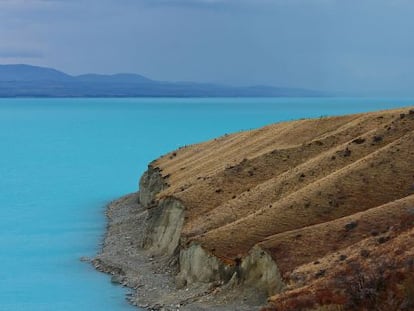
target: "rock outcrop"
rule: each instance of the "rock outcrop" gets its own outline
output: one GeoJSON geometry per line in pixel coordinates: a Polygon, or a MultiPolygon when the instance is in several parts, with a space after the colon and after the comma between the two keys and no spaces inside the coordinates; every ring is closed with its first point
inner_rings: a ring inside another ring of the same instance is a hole
{"type": "Polygon", "coordinates": [[[139,195],[139,201],[143,206],[148,208],[155,205],[156,201],[155,200],[156,195],[168,186],[167,185],[163,178],[159,169],[155,168],[150,164],[147,171],[143,175],[140,180],[139,186],[140,190],[139,195]]]}

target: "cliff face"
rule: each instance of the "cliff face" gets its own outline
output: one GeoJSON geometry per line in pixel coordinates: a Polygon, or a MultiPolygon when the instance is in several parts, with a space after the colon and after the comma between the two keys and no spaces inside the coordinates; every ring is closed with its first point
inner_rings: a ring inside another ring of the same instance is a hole
{"type": "MultiPolygon", "coordinates": [[[[398,303],[410,306],[412,297],[394,289],[412,278],[413,268],[403,266],[414,250],[412,244],[403,242],[411,238],[414,221],[414,110],[406,109],[281,123],[255,130],[228,135],[211,141],[179,149],[154,161],[140,180],[140,203],[148,209],[148,227],[143,244],[153,255],[175,257],[179,261],[178,286],[200,282],[225,284],[230,283],[254,288],[272,297],[267,310],[309,310],[323,308],[358,310],[359,305],[345,294],[349,288],[342,284],[340,278],[350,271],[349,265],[361,265],[360,273],[377,271],[378,265],[370,261],[370,254],[376,254],[377,262],[388,262],[387,252],[391,250],[398,253],[395,270],[405,274],[398,282],[390,276],[394,286],[377,288],[376,292],[389,291],[398,296],[398,303]],[[330,291],[325,300],[314,296],[326,289],[328,283],[330,291]],[[295,303],[306,296],[306,302],[301,305],[295,303]]],[[[383,303],[378,293],[377,303],[383,303]]]]}

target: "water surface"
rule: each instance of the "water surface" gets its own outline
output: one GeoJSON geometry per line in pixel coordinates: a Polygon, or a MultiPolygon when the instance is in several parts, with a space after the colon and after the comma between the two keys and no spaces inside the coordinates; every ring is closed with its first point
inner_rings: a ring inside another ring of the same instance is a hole
{"type": "Polygon", "coordinates": [[[105,229],[104,207],[107,202],[122,195],[136,190],[139,177],[145,169],[148,162],[165,153],[180,146],[201,141],[235,131],[249,129],[277,121],[351,113],[414,105],[414,100],[407,99],[328,98],[226,99],[0,99],[0,282],[0,310],[18,311],[22,310],[41,311],[90,310],[111,311],[134,310],[124,300],[125,289],[111,284],[107,276],[96,272],[88,265],[78,261],[81,256],[93,256],[97,251],[105,229]]]}

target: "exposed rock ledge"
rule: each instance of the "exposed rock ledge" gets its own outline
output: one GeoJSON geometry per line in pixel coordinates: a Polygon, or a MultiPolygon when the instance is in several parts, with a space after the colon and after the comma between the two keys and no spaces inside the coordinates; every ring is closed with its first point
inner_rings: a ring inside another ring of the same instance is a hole
{"type": "MultiPolygon", "coordinates": [[[[191,311],[206,310],[236,310],[245,311],[259,309],[267,295],[261,296],[250,290],[239,291],[235,282],[228,282],[226,286],[217,278],[215,282],[196,283],[177,286],[178,265],[175,256],[161,255],[158,251],[154,253],[154,249],[146,249],[142,248],[148,227],[148,210],[138,203],[140,194],[135,193],[126,196],[109,204],[107,208],[108,226],[101,253],[92,260],[94,267],[98,270],[112,275],[112,282],[132,289],[131,293],[127,295],[128,302],[145,310],[186,310],[191,311]],[[239,299],[242,292],[243,298],[239,299]]],[[[200,258],[204,271],[210,274],[210,268],[219,262],[212,257],[213,263],[203,261],[203,254],[200,258]]],[[[203,275],[198,272],[198,276],[203,275]]]]}
{"type": "Polygon", "coordinates": [[[196,243],[192,243],[187,247],[180,247],[182,229],[185,219],[185,208],[180,201],[172,197],[167,197],[160,200],[157,205],[153,204],[157,195],[164,187],[160,187],[164,180],[160,173],[159,169],[155,169],[150,165],[148,170],[141,179],[140,186],[144,194],[140,193],[140,203],[148,209],[148,217],[146,231],[144,235],[143,247],[153,256],[162,256],[173,262],[178,261],[178,274],[176,278],[176,286],[180,288],[197,283],[212,284],[227,284],[231,281],[238,284],[238,287],[248,287],[257,292],[266,293],[264,297],[281,291],[284,285],[276,264],[268,254],[258,246],[252,249],[246,257],[240,258],[229,264],[221,260],[196,243]],[[156,191],[151,185],[156,185],[156,191]],[[148,180],[153,181],[148,184],[148,180]]]}
{"type": "Polygon", "coordinates": [[[414,264],[407,263],[414,251],[414,214],[413,207],[414,201],[414,110],[405,109],[355,115],[280,123],[256,130],[229,135],[204,143],[180,149],[155,160],[140,180],[140,193],[131,195],[112,203],[108,208],[109,226],[102,253],[93,262],[98,269],[114,274],[113,280],[138,290],[130,299],[135,304],[154,309],[177,310],[258,310],[271,296],[267,310],[364,310],[367,303],[384,305],[383,297],[396,296],[392,308],[414,307],[414,299],[409,291],[414,285],[414,264]],[[357,300],[364,293],[354,292],[356,287],[343,281],[356,266],[360,267],[355,281],[367,270],[374,284],[376,280],[374,270],[387,268],[390,285],[366,290],[376,295],[357,300]],[[392,266],[388,266],[388,254],[397,251],[392,266]],[[377,255],[371,262],[370,253],[377,255]]]}

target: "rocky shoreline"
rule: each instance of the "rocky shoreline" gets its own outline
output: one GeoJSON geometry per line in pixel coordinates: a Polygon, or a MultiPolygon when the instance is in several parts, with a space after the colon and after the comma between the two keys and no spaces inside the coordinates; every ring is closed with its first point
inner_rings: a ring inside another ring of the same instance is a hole
{"type": "Polygon", "coordinates": [[[167,311],[174,310],[192,311],[199,310],[252,310],[259,309],[265,302],[267,297],[257,294],[254,290],[238,286],[236,281],[228,283],[224,285],[220,282],[192,284],[178,289],[175,282],[178,271],[177,256],[154,256],[147,250],[142,248],[147,228],[148,210],[139,204],[139,193],[133,193],[110,203],[107,208],[106,213],[108,221],[107,229],[101,252],[91,261],[94,267],[99,271],[112,275],[111,282],[130,288],[131,292],[127,294],[127,300],[133,305],[146,310],[163,310],[167,311]]]}

